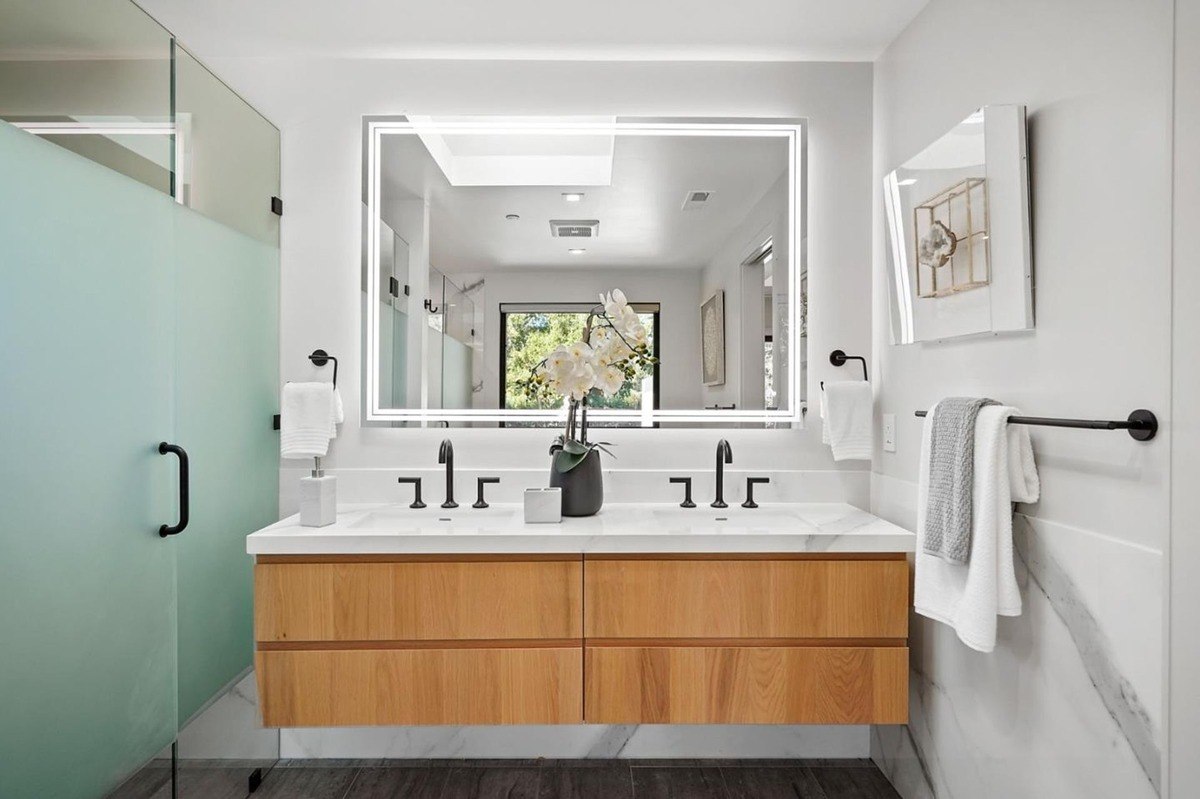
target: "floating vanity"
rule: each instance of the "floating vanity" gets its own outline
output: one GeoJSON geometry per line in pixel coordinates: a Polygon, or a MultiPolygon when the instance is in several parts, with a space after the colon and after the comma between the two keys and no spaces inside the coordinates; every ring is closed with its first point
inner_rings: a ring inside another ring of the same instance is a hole
{"type": "Polygon", "coordinates": [[[609,504],[598,516],[548,525],[525,525],[520,506],[414,510],[398,505],[346,506],[329,528],[304,528],[293,516],[247,537],[247,551],[255,557],[256,667],[264,724],[276,727],[304,726],[635,723],[895,724],[907,722],[909,570],[906,555],[914,546],[913,534],[845,504],[813,503],[716,510],[609,504]]]}

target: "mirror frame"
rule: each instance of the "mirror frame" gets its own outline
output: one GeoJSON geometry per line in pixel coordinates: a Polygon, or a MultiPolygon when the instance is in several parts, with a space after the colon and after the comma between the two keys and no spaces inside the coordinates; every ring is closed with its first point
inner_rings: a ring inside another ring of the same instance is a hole
{"type": "MultiPolygon", "coordinates": [[[[406,117],[364,117],[366,157],[367,291],[365,319],[366,328],[362,387],[365,423],[448,423],[544,420],[551,421],[565,418],[565,409],[418,409],[381,407],[378,391],[379,324],[378,319],[380,254],[379,250],[381,186],[381,149],[384,135],[487,133],[498,135],[591,135],[777,137],[788,141],[789,243],[787,262],[789,273],[789,407],[775,410],[653,410],[650,421],[657,423],[687,423],[720,425],[757,424],[802,427],[805,399],[801,399],[800,286],[800,251],[804,244],[802,225],[805,138],[803,121],[786,120],[656,121],[615,120],[608,123],[512,121],[415,124],[406,117]]],[[[640,423],[647,418],[641,410],[595,410],[588,414],[594,420],[627,420],[640,423]]]]}

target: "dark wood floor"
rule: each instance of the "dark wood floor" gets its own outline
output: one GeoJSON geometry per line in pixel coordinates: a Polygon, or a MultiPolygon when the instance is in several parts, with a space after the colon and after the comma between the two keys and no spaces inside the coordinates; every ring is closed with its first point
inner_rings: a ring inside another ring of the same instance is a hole
{"type": "MultiPolygon", "coordinates": [[[[462,760],[438,761],[362,761],[297,760],[280,762],[270,769],[252,799],[900,799],[898,795],[870,760],[792,761],[767,760],[565,761],[462,760]]],[[[181,770],[179,799],[240,799],[245,798],[249,764],[186,764],[181,770]]],[[[169,796],[168,772],[147,768],[112,795],[110,799],[162,799],[169,796]]]]}

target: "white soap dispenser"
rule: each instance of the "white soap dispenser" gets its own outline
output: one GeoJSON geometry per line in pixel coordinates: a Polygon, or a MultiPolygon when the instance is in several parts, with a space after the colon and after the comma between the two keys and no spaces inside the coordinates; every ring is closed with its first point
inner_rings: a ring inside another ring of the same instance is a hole
{"type": "Polygon", "coordinates": [[[327,475],[323,471],[320,457],[316,457],[311,476],[300,478],[300,525],[310,527],[322,527],[332,524],[336,519],[336,477],[327,475]]]}

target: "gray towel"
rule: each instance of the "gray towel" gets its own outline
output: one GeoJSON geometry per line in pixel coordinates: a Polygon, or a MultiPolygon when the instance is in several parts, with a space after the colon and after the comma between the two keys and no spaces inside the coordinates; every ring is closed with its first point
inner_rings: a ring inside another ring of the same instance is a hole
{"type": "Polygon", "coordinates": [[[993,399],[953,397],[938,402],[933,412],[930,446],[929,484],[924,551],[951,562],[965,564],[970,560],[973,517],[972,497],[974,469],[975,424],[980,408],[996,403],[993,399]]]}

